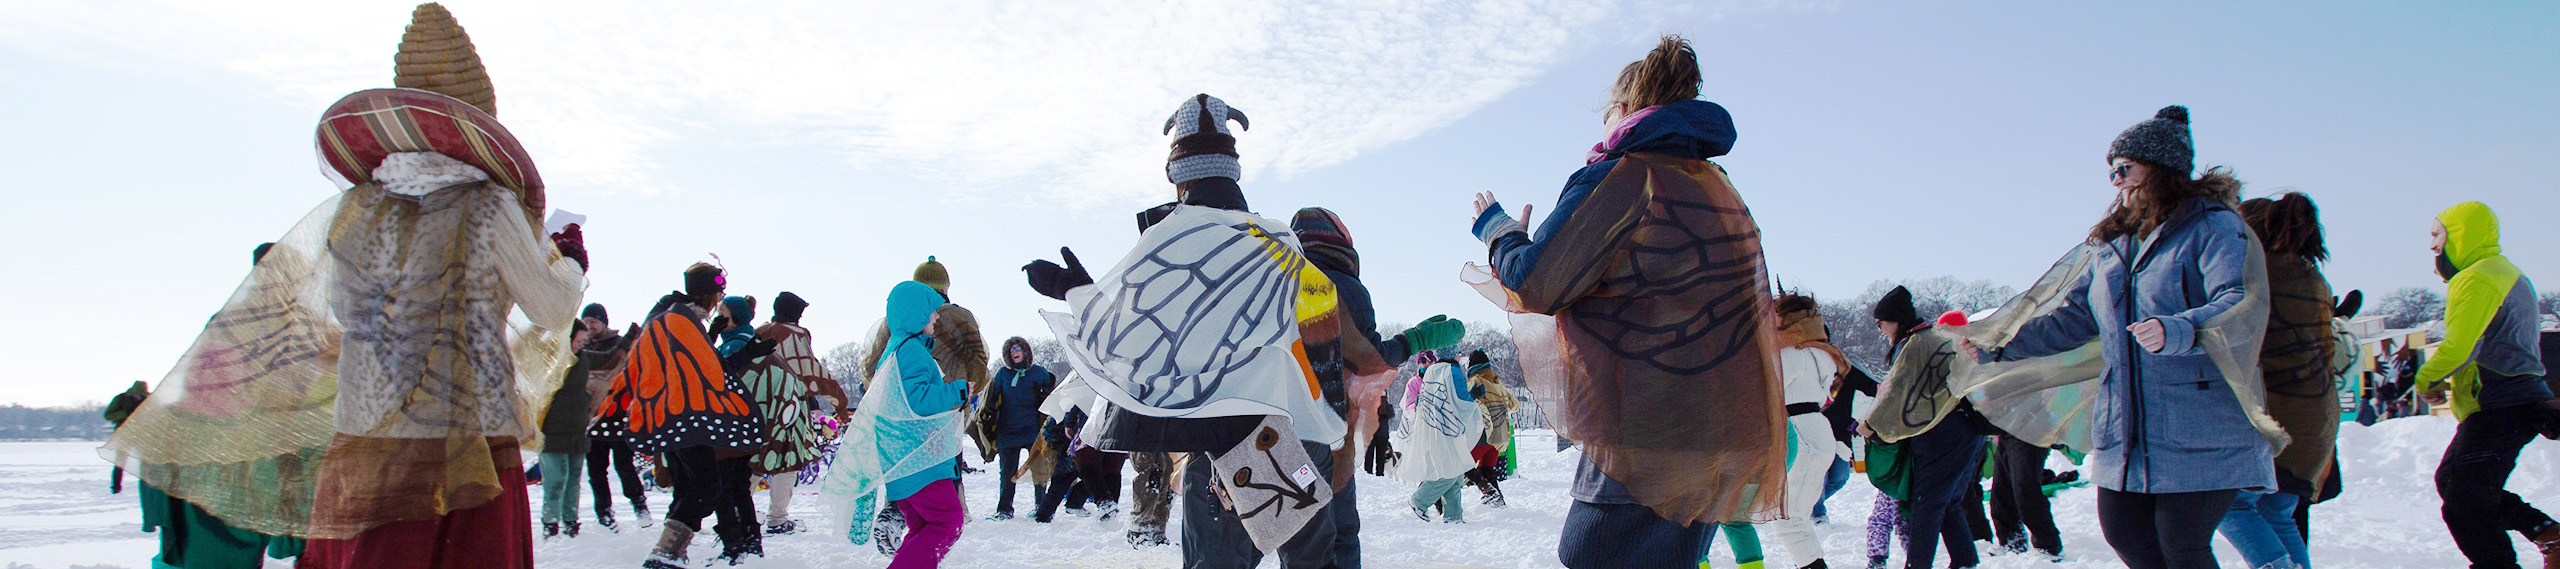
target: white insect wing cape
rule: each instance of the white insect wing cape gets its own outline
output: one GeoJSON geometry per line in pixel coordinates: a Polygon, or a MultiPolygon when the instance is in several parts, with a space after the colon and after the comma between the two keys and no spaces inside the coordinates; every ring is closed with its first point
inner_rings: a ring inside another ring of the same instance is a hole
{"type": "Polygon", "coordinates": [[[1287,224],[1243,212],[1185,205],[1146,231],[1130,253],[1094,284],[1068,291],[1069,313],[1042,311],[1077,372],[1107,404],[1147,416],[1181,418],[1275,415],[1287,417],[1296,435],[1304,441],[1332,444],[1342,439],[1345,423],[1318,398],[1297,355],[1299,274],[1309,266],[1287,224]]]}
{"type": "Polygon", "coordinates": [[[1401,454],[1394,471],[1396,479],[1410,483],[1419,483],[1458,477],[1477,465],[1470,452],[1483,436],[1484,425],[1480,407],[1470,400],[1462,399],[1463,382],[1457,379],[1456,365],[1442,363],[1429,366],[1417,381],[1425,381],[1412,405],[1401,410],[1392,445],[1401,454]]]}
{"type": "Polygon", "coordinates": [[[949,409],[929,415],[916,415],[897,374],[897,352],[890,351],[868,382],[868,395],[845,427],[834,463],[820,489],[830,508],[840,512],[830,529],[841,529],[854,544],[867,544],[871,536],[870,526],[886,503],[885,486],[891,481],[915,474],[959,455],[962,450],[961,410],[949,409]]]}

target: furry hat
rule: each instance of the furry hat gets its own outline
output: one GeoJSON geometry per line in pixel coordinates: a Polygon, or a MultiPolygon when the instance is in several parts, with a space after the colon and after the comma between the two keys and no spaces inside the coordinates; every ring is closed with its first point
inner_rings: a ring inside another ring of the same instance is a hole
{"type": "Polygon", "coordinates": [[[950,283],[946,267],[933,256],[928,256],[927,260],[916,267],[911,276],[911,280],[924,283],[938,292],[946,294],[950,283]]]}
{"type": "Polygon", "coordinates": [[[2112,143],[2106,158],[2110,161],[2123,157],[2183,173],[2192,171],[2194,154],[2189,124],[2189,116],[2187,107],[2173,105],[2159,110],[2153,118],[2140,122],[2125,130],[2112,143]]]}
{"type": "Polygon", "coordinates": [[[1872,316],[1879,321],[1898,323],[1906,331],[1918,325],[1921,321],[1914,304],[1911,292],[1905,287],[1897,286],[1879,299],[1872,311],[1872,316]]]}
{"type": "Polygon", "coordinates": [[[1232,119],[1244,130],[1250,130],[1249,118],[1239,110],[1228,107],[1223,101],[1205,94],[1199,94],[1181,104],[1165,124],[1163,133],[1177,137],[1171,145],[1172,149],[1166,168],[1169,181],[1177,184],[1208,177],[1241,178],[1241,170],[1234,138],[1224,125],[1232,119]]]}

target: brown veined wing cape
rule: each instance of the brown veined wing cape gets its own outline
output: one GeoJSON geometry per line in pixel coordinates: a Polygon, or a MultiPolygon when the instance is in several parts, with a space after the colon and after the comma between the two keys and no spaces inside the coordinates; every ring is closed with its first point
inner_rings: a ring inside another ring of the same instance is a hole
{"type": "Polygon", "coordinates": [[[1588,459],[1656,513],[1676,523],[1766,521],[1780,513],[1786,448],[1773,316],[1757,225],[1720,165],[1650,153],[1630,153],[1621,160],[1552,237],[1524,287],[1510,291],[1482,267],[1471,267],[1465,279],[1514,315],[1514,340],[1528,386],[1562,436],[1580,443],[1588,459]]]}

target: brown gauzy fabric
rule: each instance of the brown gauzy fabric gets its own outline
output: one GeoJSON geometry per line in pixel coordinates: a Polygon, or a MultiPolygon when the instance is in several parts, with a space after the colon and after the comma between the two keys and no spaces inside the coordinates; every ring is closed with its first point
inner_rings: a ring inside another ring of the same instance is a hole
{"type": "Polygon", "coordinates": [[[1780,515],[1786,450],[1774,317],[1757,226],[1720,165],[1651,153],[1627,154],[1552,237],[1522,289],[1507,291],[1481,273],[1468,279],[1514,314],[1514,332],[1527,385],[1562,435],[1582,445],[1586,458],[1657,514],[1675,523],[1767,521],[1780,515]]]}
{"type": "Polygon", "coordinates": [[[2281,474],[2307,484],[2312,495],[2317,495],[2331,463],[2340,415],[2334,379],[2328,368],[2335,348],[2330,329],[2334,300],[2327,282],[2316,266],[2301,257],[2268,255],[2267,265],[2273,300],[2267,335],[2260,357],[2269,413],[2294,441],[2274,457],[2281,474]]]}

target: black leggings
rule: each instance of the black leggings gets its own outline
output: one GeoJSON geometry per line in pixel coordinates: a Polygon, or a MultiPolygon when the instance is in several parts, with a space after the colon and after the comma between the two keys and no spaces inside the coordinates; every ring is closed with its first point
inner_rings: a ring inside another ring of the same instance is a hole
{"type": "Polygon", "coordinates": [[[2219,567],[2212,548],[2212,540],[2220,521],[2228,511],[2238,491],[2231,489],[2194,492],[2154,494],[2121,492],[2100,488],[2098,498],[2099,520],[2104,537],[2130,569],[2214,569],[2219,567]]]}
{"type": "Polygon", "coordinates": [[[2473,567],[2517,567],[2516,549],[2505,533],[2511,530],[2532,537],[2554,520],[2505,488],[2521,449],[2537,435],[2537,428],[2545,415],[2539,406],[2529,405],[2477,411],[2460,421],[2434,476],[2442,503],[2442,517],[2459,550],[2463,551],[2473,567]]]}
{"type": "Polygon", "coordinates": [[[721,460],[711,447],[695,446],[666,453],[672,463],[675,481],[674,494],[666,519],[682,522],[696,531],[706,529],[701,522],[706,518],[716,515],[722,527],[741,527],[755,521],[750,494],[752,473],[745,456],[721,460]]]}

